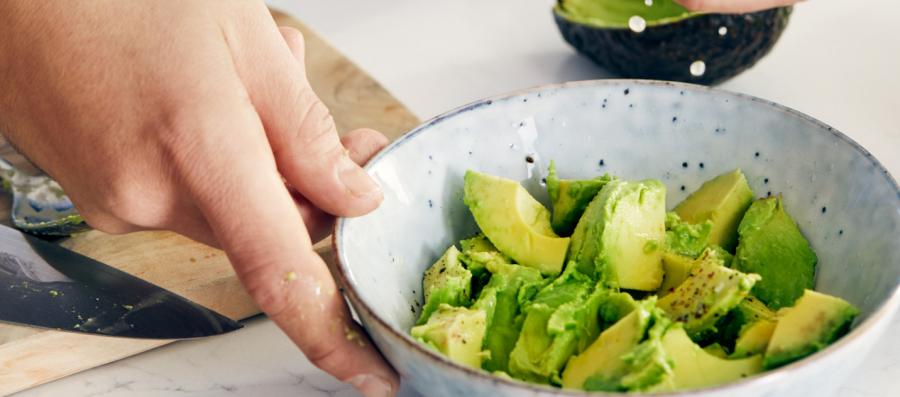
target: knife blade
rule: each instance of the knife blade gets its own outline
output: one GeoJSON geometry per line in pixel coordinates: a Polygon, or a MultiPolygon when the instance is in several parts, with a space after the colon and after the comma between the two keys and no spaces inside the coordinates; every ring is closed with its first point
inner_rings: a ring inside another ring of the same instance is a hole
{"type": "Polygon", "coordinates": [[[78,253],[25,234],[6,226],[0,225],[0,321],[59,330],[122,337],[156,339],[186,339],[226,333],[241,328],[239,323],[153,284],[78,253]]]}

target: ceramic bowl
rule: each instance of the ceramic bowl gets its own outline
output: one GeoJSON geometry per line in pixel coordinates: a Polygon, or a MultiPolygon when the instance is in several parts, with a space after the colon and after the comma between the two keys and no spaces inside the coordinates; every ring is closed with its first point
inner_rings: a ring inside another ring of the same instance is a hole
{"type": "Polygon", "coordinates": [[[900,190],[895,180],[866,150],[838,131],[796,111],[757,98],[694,85],[634,80],[604,80],[540,87],[472,103],[428,121],[385,148],[366,167],[384,188],[385,200],[379,209],[366,216],[338,221],[335,236],[339,275],[351,304],[382,353],[409,385],[428,396],[536,396],[585,395],[493,376],[486,372],[461,367],[416,343],[407,335],[422,306],[422,274],[448,246],[476,232],[476,226],[462,199],[464,171],[472,169],[518,180],[539,200],[548,201],[542,181],[549,161],[554,159],[561,178],[589,178],[607,172],[626,179],[658,178],[666,184],[669,209],[710,177],[739,166],[743,170],[757,196],[780,195],[819,256],[815,289],[847,299],[862,310],[850,333],[825,350],[792,364],[741,381],[688,393],[699,396],[820,395],[836,388],[881,337],[900,306],[900,190]]]}

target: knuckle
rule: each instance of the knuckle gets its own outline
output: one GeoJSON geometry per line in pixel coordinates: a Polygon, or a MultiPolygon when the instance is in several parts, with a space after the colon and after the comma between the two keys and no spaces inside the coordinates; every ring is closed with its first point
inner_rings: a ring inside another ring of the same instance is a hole
{"type": "Polygon", "coordinates": [[[240,267],[238,271],[239,277],[243,280],[248,293],[262,311],[272,318],[279,318],[298,306],[295,301],[294,294],[287,293],[287,289],[283,288],[284,281],[283,276],[275,271],[277,267],[264,263],[253,266],[246,266],[240,267]]]}
{"type": "Polygon", "coordinates": [[[337,134],[334,120],[328,109],[315,95],[311,89],[303,89],[298,95],[297,117],[293,117],[294,123],[290,128],[293,135],[289,135],[284,145],[279,145],[282,149],[279,154],[291,156],[300,153],[311,155],[328,155],[342,152],[337,134]]]}
{"type": "Polygon", "coordinates": [[[348,355],[341,344],[316,343],[318,344],[309,344],[304,353],[309,360],[317,367],[327,372],[331,372],[335,369],[347,368],[348,355]]]}

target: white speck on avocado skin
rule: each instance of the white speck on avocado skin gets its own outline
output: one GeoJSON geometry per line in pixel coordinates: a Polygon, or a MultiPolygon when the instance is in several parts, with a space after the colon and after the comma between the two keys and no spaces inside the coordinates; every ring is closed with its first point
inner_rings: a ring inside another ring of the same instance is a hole
{"type": "Polygon", "coordinates": [[[691,75],[696,76],[698,77],[703,75],[705,73],[705,69],[706,67],[705,62],[701,60],[698,60],[693,62],[690,66],[690,71],[691,75]]]}
{"type": "Polygon", "coordinates": [[[636,33],[642,33],[646,28],[646,20],[640,16],[636,15],[630,17],[628,23],[629,29],[636,33]]]}
{"type": "Polygon", "coordinates": [[[723,26],[718,29],[718,33],[720,36],[724,36],[726,35],[728,31],[727,27],[723,26]]]}

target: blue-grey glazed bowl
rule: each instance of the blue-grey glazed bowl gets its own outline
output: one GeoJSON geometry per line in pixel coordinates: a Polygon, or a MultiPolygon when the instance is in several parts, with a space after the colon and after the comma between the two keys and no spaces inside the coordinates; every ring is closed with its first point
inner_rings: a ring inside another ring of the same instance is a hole
{"type": "Polygon", "coordinates": [[[432,119],[391,144],[366,166],[385,190],[384,204],[368,216],[338,220],[335,237],[339,274],[349,300],[378,347],[409,385],[428,396],[526,396],[585,395],[496,377],[482,371],[464,368],[417,344],[408,335],[422,304],[422,274],[448,246],[476,232],[476,226],[462,199],[463,172],[473,169],[521,181],[532,194],[547,203],[543,180],[549,160],[555,160],[561,178],[588,178],[607,172],[629,179],[658,178],[666,184],[669,208],[706,180],[729,169],[742,168],[757,196],[782,194],[786,205],[819,256],[815,289],[845,298],[862,310],[851,332],[830,347],[799,362],[734,383],[680,394],[704,396],[772,396],[823,395],[835,389],[866,355],[900,307],[900,191],[895,180],[866,150],[833,128],[793,110],[757,98],[699,86],[651,81],[601,80],[540,87],[475,102],[432,119]]]}

